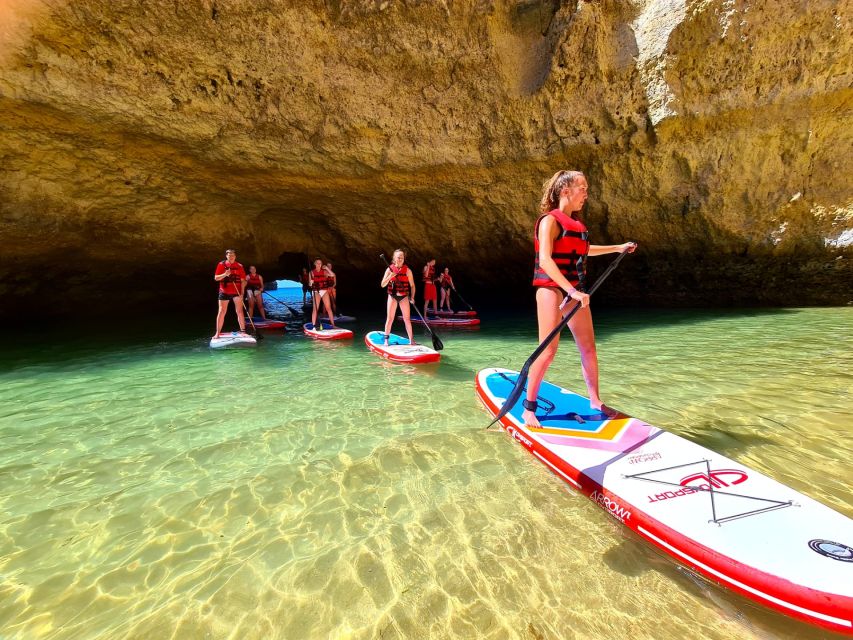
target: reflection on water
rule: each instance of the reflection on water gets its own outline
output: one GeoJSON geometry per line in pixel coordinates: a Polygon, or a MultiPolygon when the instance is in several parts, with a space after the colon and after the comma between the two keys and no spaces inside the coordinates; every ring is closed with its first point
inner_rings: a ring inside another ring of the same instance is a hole
{"type": "MultiPolygon", "coordinates": [[[[43,340],[9,349],[0,381],[0,637],[7,638],[667,638],[821,638],[829,635],[750,604],[676,566],[567,487],[505,436],[482,431],[488,420],[475,399],[472,376],[483,366],[520,366],[536,344],[532,319],[486,317],[478,333],[439,331],[446,346],[441,365],[425,368],[388,364],[370,354],[360,340],[377,322],[357,323],[354,342],[320,344],[295,332],[267,338],[253,351],[210,352],[203,333],[121,343],[118,338],[43,340]]],[[[735,312],[627,311],[600,313],[596,320],[605,400],[623,410],[741,461],[851,516],[853,492],[849,484],[853,308],[735,312]]],[[[548,377],[564,385],[584,389],[573,345],[566,341],[548,377]]]]}

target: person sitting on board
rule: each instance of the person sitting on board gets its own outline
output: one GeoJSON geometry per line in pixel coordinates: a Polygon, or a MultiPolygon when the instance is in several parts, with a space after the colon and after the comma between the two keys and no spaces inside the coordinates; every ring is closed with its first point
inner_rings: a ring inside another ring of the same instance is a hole
{"type": "Polygon", "coordinates": [[[439,279],[439,283],[441,288],[441,301],[439,306],[440,310],[446,308],[447,312],[454,313],[450,306],[450,292],[454,285],[452,278],[449,273],[449,267],[445,267],[445,268],[439,279]]]}
{"type": "Polygon", "coordinates": [[[410,315],[410,303],[414,305],[415,297],[415,280],[412,272],[405,263],[405,251],[398,249],[393,252],[392,263],[385,271],[380,286],[387,289],[387,312],[384,333],[384,343],[388,344],[389,335],[399,306],[403,319],[410,344],[414,344],[413,333],[410,315]]]}
{"type": "Polygon", "coordinates": [[[336,295],[336,288],[337,280],[336,275],[333,270],[333,266],[331,262],[328,262],[324,265],[331,278],[331,284],[329,288],[330,306],[335,317],[337,316],[336,295]]]}
{"type": "MultiPolygon", "coordinates": [[[[636,250],[637,244],[633,242],[616,245],[591,245],[588,240],[588,230],[579,215],[587,199],[588,184],[583,172],[563,170],[556,173],[544,184],[539,217],[534,226],[534,241],[535,257],[533,285],[536,289],[538,327],[540,343],[561,321],[563,304],[575,304],[581,307],[568,324],[580,353],[583,376],[587,386],[591,408],[611,417],[617,413],[602,402],[599,393],[599,374],[596,348],[588,295],[585,291],[586,257],[636,250]]],[[[557,352],[560,338],[558,334],[530,368],[522,417],[526,425],[537,427],[541,426],[535,415],[538,391],[547,371],[557,352]]]]}
{"type": "Polygon", "coordinates": [[[318,312],[322,301],[326,310],[332,328],[336,328],[334,320],[334,315],[331,308],[329,291],[332,281],[333,275],[323,264],[322,259],[318,258],[314,260],[314,269],[309,274],[309,284],[312,291],[312,325],[314,329],[319,331],[323,329],[322,323],[318,324],[318,312]]]}
{"type": "Polygon", "coordinates": [[[303,267],[302,272],[298,278],[298,281],[302,284],[303,301],[303,305],[305,305],[310,288],[310,279],[309,274],[307,269],[303,267]]]}
{"type": "Polygon", "coordinates": [[[429,305],[432,301],[433,313],[437,314],[437,292],[435,282],[435,258],[429,260],[423,269],[424,295],[424,314],[429,313],[429,305]]]}
{"type": "Polygon", "coordinates": [[[236,259],[236,251],[228,248],[225,253],[226,259],[218,263],[215,271],[214,280],[219,282],[218,305],[218,311],[216,321],[216,331],[213,337],[219,339],[229,301],[233,301],[240,328],[240,333],[245,335],[245,323],[243,303],[243,291],[246,280],[246,275],[243,266],[236,259]]]}
{"type": "Polygon", "coordinates": [[[263,298],[264,284],[262,276],[259,275],[255,266],[251,265],[249,268],[249,273],[246,280],[246,287],[248,299],[248,315],[253,318],[256,304],[261,317],[266,320],[265,310],[263,303],[263,298]]]}

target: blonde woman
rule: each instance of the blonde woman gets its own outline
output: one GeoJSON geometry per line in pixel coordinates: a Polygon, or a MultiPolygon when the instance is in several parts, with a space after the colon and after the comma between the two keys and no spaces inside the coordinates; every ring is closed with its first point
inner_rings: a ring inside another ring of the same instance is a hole
{"type": "Polygon", "coordinates": [[[333,283],[333,275],[324,265],[322,259],[318,258],[314,262],[314,268],[309,274],[309,285],[312,291],[312,326],[318,331],[323,329],[322,323],[318,325],[318,313],[321,302],[325,307],[332,328],[336,328],[334,319],[335,317],[331,307],[329,290],[333,283]]]}
{"type": "MultiPolygon", "coordinates": [[[[579,216],[587,199],[588,185],[585,175],[578,171],[559,171],[544,184],[539,216],[534,229],[535,262],[533,284],[536,289],[538,328],[540,343],[562,320],[561,309],[564,302],[581,306],[568,323],[580,353],[582,370],[589,396],[591,408],[610,416],[617,413],[604,404],[599,395],[599,373],[594,333],[588,295],[585,290],[586,261],[588,257],[626,251],[633,252],[637,246],[633,241],[618,245],[593,245],[589,243],[587,228],[579,216]]],[[[541,426],[536,416],[538,390],[559,347],[559,334],[530,367],[523,417],[525,424],[535,427],[541,426]]]]}
{"type": "Polygon", "coordinates": [[[386,345],[399,305],[410,344],[414,344],[413,333],[411,322],[411,309],[410,304],[414,304],[415,298],[415,282],[412,270],[405,263],[405,252],[398,248],[393,254],[392,263],[385,271],[380,286],[387,289],[386,319],[384,334],[386,345]]]}

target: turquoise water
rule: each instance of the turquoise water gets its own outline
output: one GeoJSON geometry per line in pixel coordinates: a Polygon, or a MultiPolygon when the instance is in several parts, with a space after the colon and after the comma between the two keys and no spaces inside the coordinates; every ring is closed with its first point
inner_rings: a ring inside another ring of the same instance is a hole
{"type": "MultiPolygon", "coordinates": [[[[266,337],[255,350],[213,352],[207,347],[212,316],[196,327],[169,327],[162,317],[128,336],[107,330],[32,336],[4,350],[0,382],[0,638],[15,638],[727,638],[820,638],[829,636],[699,581],[662,557],[560,481],[506,436],[482,431],[489,420],[474,396],[474,372],[486,366],[519,367],[536,345],[533,316],[485,314],[480,330],[438,330],[446,346],[441,364],[419,367],[386,363],[367,351],[362,335],[380,325],[378,317],[354,324],[355,341],[323,344],[294,332],[266,337]]],[[[853,489],[850,485],[853,343],[853,308],[731,311],[603,311],[596,316],[604,398],[613,406],[721,452],[853,517],[853,489]]],[[[566,340],[548,378],[583,391],[577,354],[566,340]]]]}

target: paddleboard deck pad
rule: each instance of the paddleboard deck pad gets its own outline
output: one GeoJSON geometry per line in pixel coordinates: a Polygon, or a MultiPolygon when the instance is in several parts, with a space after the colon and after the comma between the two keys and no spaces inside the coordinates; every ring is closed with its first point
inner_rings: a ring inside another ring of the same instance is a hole
{"type": "MultiPolygon", "coordinates": [[[[588,399],[544,381],[537,400],[540,429],[523,425],[521,400],[500,422],[504,430],[558,476],[591,499],[607,513],[676,560],[708,578],[759,603],[818,626],[853,634],[853,520],[826,506],[716,452],[624,414],[610,418],[590,408],[588,399]]],[[[484,369],[476,377],[476,393],[492,416],[497,414],[513,387],[519,373],[503,369],[484,369]]]]}
{"type": "MultiPolygon", "coordinates": [[[[286,323],[283,321],[271,319],[264,319],[260,317],[253,317],[252,322],[257,330],[272,330],[285,329],[286,323]]],[[[251,326],[247,318],[247,325],[251,326]]]]}
{"type": "Polygon", "coordinates": [[[387,346],[384,342],[384,334],[379,331],[371,331],[365,337],[365,343],[370,350],[388,360],[396,362],[416,364],[438,362],[441,356],[439,352],[424,345],[411,345],[408,339],[395,334],[389,334],[387,346]]]}
{"type": "MultiPolygon", "coordinates": [[[[465,327],[478,326],[480,323],[480,319],[476,318],[439,318],[433,317],[426,319],[430,326],[443,327],[465,327]]],[[[414,324],[424,324],[422,319],[415,317],[411,317],[411,322],[414,324]]],[[[398,320],[402,320],[402,316],[398,316],[398,320]]]]}
{"type": "Polygon", "coordinates": [[[211,338],[209,346],[214,349],[237,348],[253,347],[257,345],[257,341],[254,337],[237,331],[228,333],[221,333],[218,338],[211,338]]]}
{"type": "Polygon", "coordinates": [[[347,329],[333,328],[331,324],[321,323],[322,330],[317,330],[312,323],[307,323],[303,325],[303,332],[312,338],[324,340],[336,340],[353,338],[353,332],[347,329]]]}

